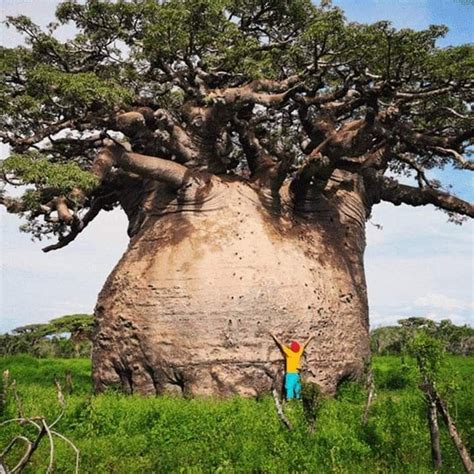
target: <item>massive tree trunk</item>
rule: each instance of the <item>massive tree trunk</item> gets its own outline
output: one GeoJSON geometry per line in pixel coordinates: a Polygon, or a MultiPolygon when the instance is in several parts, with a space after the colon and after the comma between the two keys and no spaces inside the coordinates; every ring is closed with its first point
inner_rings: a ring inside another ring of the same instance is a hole
{"type": "MultiPolygon", "coordinates": [[[[96,307],[97,329],[93,353],[93,377],[98,391],[117,384],[127,391],[147,394],[175,392],[196,395],[229,395],[235,393],[252,396],[270,391],[280,379],[283,369],[282,357],[269,334],[275,331],[283,340],[304,339],[311,333],[316,336],[307,349],[302,372],[304,378],[319,384],[328,392],[334,392],[340,379],[360,375],[369,354],[368,311],[363,259],[367,205],[360,176],[337,170],[328,184],[326,194],[308,192],[300,208],[293,208],[284,197],[279,206],[274,206],[243,179],[194,173],[177,197],[165,184],[150,180],[142,189],[140,204],[128,205],[132,237],[128,249],[105,283],[96,307]]],[[[289,190],[283,188],[281,195],[289,194],[289,190]]]]}

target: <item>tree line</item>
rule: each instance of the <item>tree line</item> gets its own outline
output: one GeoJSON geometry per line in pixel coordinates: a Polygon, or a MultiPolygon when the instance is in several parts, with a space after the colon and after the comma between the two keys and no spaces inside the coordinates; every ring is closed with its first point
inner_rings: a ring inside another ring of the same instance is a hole
{"type": "Polygon", "coordinates": [[[474,355],[474,328],[467,325],[457,326],[448,319],[438,322],[422,317],[411,317],[406,319],[402,319],[398,321],[398,325],[377,328],[371,331],[371,350],[373,354],[382,355],[401,355],[409,339],[416,333],[423,332],[428,334],[438,340],[442,343],[446,352],[456,355],[474,355]]]}
{"type": "Polygon", "coordinates": [[[94,327],[94,320],[92,315],[86,314],[72,314],[53,319],[46,323],[31,324],[15,328],[10,333],[0,334],[0,356],[14,355],[24,353],[39,357],[59,357],[63,358],[84,357],[90,357],[92,336],[94,327]]]}

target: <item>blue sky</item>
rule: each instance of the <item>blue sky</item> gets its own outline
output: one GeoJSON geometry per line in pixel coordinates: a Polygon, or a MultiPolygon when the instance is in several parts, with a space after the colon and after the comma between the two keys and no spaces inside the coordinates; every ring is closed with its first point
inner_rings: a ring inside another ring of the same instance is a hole
{"type": "Polygon", "coordinates": [[[472,31],[474,4],[474,0],[365,0],[361,1],[351,0],[333,0],[333,4],[341,7],[346,13],[347,18],[351,21],[364,22],[373,22],[381,20],[390,20],[397,28],[406,28],[421,29],[431,24],[445,24],[451,29],[446,38],[439,43],[442,46],[473,42],[472,31]]]}
{"type": "MultiPolygon", "coordinates": [[[[368,245],[365,259],[368,285],[371,327],[393,323],[398,319],[410,316],[427,316],[438,320],[448,318],[457,323],[473,323],[474,297],[473,285],[474,223],[469,222],[460,227],[449,223],[445,214],[429,206],[423,208],[399,207],[384,203],[374,209],[372,222],[383,226],[381,231],[369,222],[367,228],[368,245]]],[[[45,321],[67,313],[92,312],[99,289],[127,246],[126,219],[121,212],[102,213],[73,244],[59,251],[43,254],[40,249],[45,242],[31,242],[29,236],[18,231],[19,220],[16,216],[8,215],[0,208],[1,227],[0,238],[1,259],[0,288],[0,333],[24,324],[45,321]]],[[[440,44],[445,45],[473,42],[472,28],[474,12],[474,0],[373,0],[367,1],[335,0],[334,4],[342,7],[350,21],[369,22],[388,18],[397,27],[423,28],[431,24],[446,24],[451,30],[440,44]]],[[[57,2],[50,0],[2,0],[2,13],[9,15],[26,14],[43,26],[50,21],[57,2]]],[[[466,172],[448,170],[432,176],[453,184],[458,196],[474,201],[473,178],[466,172]]],[[[17,44],[21,37],[1,26],[1,43],[10,46],[17,44]]],[[[8,154],[4,146],[0,151],[2,158],[8,154]]],[[[71,29],[64,29],[63,34],[71,33],[71,29]]]]}

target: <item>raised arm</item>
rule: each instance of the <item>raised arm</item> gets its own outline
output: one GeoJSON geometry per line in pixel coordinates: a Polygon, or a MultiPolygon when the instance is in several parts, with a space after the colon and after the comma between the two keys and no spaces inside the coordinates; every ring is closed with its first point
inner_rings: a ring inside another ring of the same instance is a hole
{"type": "Polygon", "coordinates": [[[274,340],[277,345],[280,349],[281,350],[283,351],[284,346],[283,345],[281,341],[272,333],[270,333],[271,336],[274,340]]]}

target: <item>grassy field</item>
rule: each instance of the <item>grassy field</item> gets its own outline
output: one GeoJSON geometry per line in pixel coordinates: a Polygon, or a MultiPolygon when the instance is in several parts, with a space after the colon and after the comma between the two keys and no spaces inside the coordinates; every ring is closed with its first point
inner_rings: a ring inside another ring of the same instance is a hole
{"type": "MultiPolygon", "coordinates": [[[[262,472],[359,473],[386,472],[417,473],[432,472],[426,411],[422,394],[418,389],[415,371],[403,369],[398,357],[377,357],[374,361],[377,395],[366,427],[361,422],[366,394],[356,383],[342,385],[336,398],[325,400],[317,417],[315,433],[310,433],[300,402],[286,405],[285,410],[295,429],[290,432],[283,427],[276,415],[273,399],[251,400],[236,397],[228,400],[209,399],[147,398],[110,393],[93,396],[90,378],[90,361],[82,359],[36,359],[26,356],[0,358],[0,370],[9,369],[16,382],[27,415],[43,415],[51,419],[60,411],[52,379],[61,378],[67,369],[73,373],[74,394],[67,396],[67,412],[56,429],[74,442],[81,451],[81,473],[139,473],[262,472]]],[[[450,378],[450,408],[467,446],[474,446],[474,405],[472,400],[474,391],[474,357],[451,357],[445,371],[446,379],[450,378]]],[[[444,427],[442,433],[443,473],[460,473],[463,469],[444,427]]],[[[55,472],[63,473],[73,472],[74,456],[66,444],[57,440],[55,472]]],[[[45,439],[25,472],[45,472],[49,453],[45,439]]],[[[0,452],[15,434],[28,431],[27,427],[8,425],[0,429],[0,452]]],[[[11,399],[0,419],[15,417],[15,405],[11,399]]],[[[14,452],[8,461],[11,466],[20,452],[14,452]]]]}

